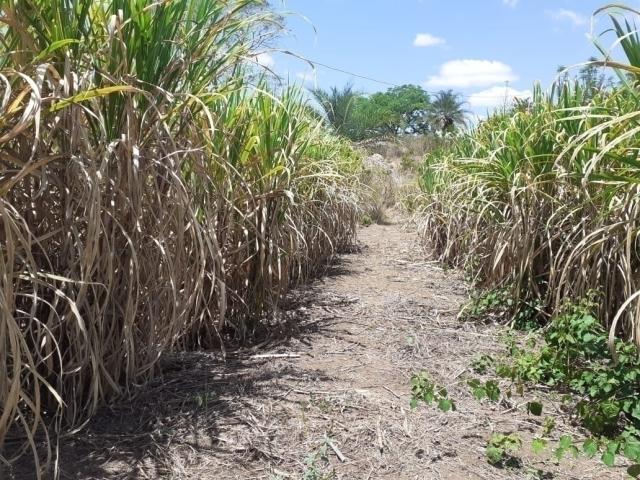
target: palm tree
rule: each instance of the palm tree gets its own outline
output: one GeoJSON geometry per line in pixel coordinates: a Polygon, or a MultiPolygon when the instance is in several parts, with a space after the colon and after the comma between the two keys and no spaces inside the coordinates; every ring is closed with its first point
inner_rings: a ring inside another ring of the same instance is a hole
{"type": "Polygon", "coordinates": [[[334,87],[327,91],[320,88],[312,89],[311,93],[322,109],[322,114],[338,134],[348,135],[348,131],[350,127],[355,101],[360,95],[354,91],[352,84],[348,84],[341,89],[334,87]]]}
{"type": "Polygon", "coordinates": [[[432,128],[441,130],[443,132],[452,131],[457,127],[466,125],[468,111],[463,108],[465,102],[461,99],[461,95],[450,90],[442,90],[434,96],[429,107],[428,114],[429,122],[432,126],[432,128]]]}

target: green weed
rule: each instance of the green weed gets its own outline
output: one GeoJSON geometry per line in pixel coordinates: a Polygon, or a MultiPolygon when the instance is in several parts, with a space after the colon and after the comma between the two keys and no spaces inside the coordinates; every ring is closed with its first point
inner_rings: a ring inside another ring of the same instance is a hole
{"type": "Polygon", "coordinates": [[[468,381],[468,383],[474,396],[477,400],[488,399],[494,402],[498,402],[500,398],[501,392],[497,382],[492,380],[489,380],[484,383],[477,379],[472,379],[468,381]]]}
{"type": "Polygon", "coordinates": [[[485,354],[481,354],[483,355],[476,356],[473,360],[471,364],[471,369],[476,373],[481,375],[487,373],[489,369],[493,367],[496,361],[490,356],[485,354]]]}
{"type": "MultiPolygon", "coordinates": [[[[518,346],[512,336],[505,337],[509,358],[496,366],[496,374],[511,380],[521,388],[526,384],[543,384],[568,393],[565,398],[575,415],[594,437],[584,442],[583,451],[590,456],[602,451],[601,460],[608,465],[614,465],[616,455],[623,455],[635,462],[640,462],[640,365],[638,349],[634,344],[620,340],[615,341],[616,362],[607,348],[608,334],[592,313],[593,301],[587,300],[575,305],[566,306],[563,313],[553,319],[542,337],[543,345],[539,350],[518,346]]],[[[578,450],[568,437],[562,437],[554,454],[559,461],[568,453],[576,455],[578,450]]],[[[528,407],[530,413],[541,413],[541,405],[535,405],[535,412],[531,412],[531,401],[528,407]]],[[[542,436],[547,436],[552,428],[547,426],[542,436]]]]}
{"type": "Polygon", "coordinates": [[[440,410],[444,412],[452,411],[456,410],[455,402],[449,398],[447,390],[444,387],[438,386],[431,380],[425,372],[421,372],[412,376],[411,381],[411,393],[412,397],[410,402],[411,408],[417,408],[420,401],[430,405],[435,402],[440,410]]]}
{"type": "Polygon", "coordinates": [[[514,458],[512,454],[516,453],[522,448],[522,441],[516,432],[508,434],[502,433],[492,433],[488,441],[485,452],[489,463],[495,466],[503,466],[514,458]]]}
{"type": "Polygon", "coordinates": [[[317,450],[306,456],[305,463],[305,469],[303,473],[302,480],[330,480],[335,478],[335,472],[324,473],[322,468],[319,464],[322,462],[327,462],[328,460],[329,439],[325,438],[317,450]]]}

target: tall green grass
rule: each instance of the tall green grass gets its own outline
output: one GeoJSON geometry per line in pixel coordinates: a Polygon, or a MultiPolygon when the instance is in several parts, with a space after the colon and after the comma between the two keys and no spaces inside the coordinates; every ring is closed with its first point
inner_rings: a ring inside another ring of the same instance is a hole
{"type": "Polygon", "coordinates": [[[52,459],[46,436],[63,428],[81,428],[101,404],[130,393],[129,385],[143,383],[154,375],[160,355],[167,350],[217,347],[229,340],[246,338],[276,306],[293,282],[306,278],[355,236],[355,188],[361,165],[359,155],[347,144],[326,132],[296,89],[274,94],[264,81],[250,85],[247,65],[279,21],[261,0],[64,0],[1,0],[0,111],[0,388],[0,444],[23,445],[0,453],[0,460],[9,462],[31,448],[37,464],[44,453],[52,459]]]}
{"type": "MultiPolygon", "coordinates": [[[[536,306],[543,317],[557,313],[565,302],[588,297],[592,291],[599,292],[599,315],[612,334],[640,341],[640,259],[639,255],[640,201],[640,101],[633,79],[628,84],[598,94],[589,101],[579,83],[558,84],[549,94],[536,87],[532,102],[496,113],[447,148],[427,158],[422,174],[422,186],[425,200],[424,233],[442,260],[469,268],[478,285],[490,288],[507,286],[520,305],[536,306]]],[[[636,35],[634,26],[616,21],[614,25],[617,35],[626,42],[624,52],[640,54],[639,42],[628,43],[636,35]]],[[[636,72],[629,64],[626,71],[636,72]]]]}

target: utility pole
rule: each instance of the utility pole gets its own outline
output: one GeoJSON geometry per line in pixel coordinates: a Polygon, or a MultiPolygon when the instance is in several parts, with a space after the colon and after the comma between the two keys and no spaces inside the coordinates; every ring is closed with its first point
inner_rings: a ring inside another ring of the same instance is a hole
{"type": "Polygon", "coordinates": [[[508,103],[509,81],[510,80],[506,80],[505,83],[505,87],[504,104],[503,106],[505,111],[508,103]]]}

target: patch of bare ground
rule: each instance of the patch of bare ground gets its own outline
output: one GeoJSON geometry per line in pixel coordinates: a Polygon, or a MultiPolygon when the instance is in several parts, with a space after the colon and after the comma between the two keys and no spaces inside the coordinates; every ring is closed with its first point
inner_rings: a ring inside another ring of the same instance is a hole
{"type": "MultiPolygon", "coordinates": [[[[474,400],[467,385],[471,360],[479,354],[495,354],[504,350],[501,327],[462,323],[455,317],[467,297],[466,285],[457,273],[445,271],[434,262],[427,261],[415,235],[397,223],[368,227],[360,232],[361,252],[341,256],[325,277],[294,293],[278,317],[283,333],[261,348],[230,353],[225,361],[218,353],[185,354],[168,359],[162,376],[144,388],[134,402],[105,408],[83,433],[62,439],[60,465],[62,479],[350,479],[624,479],[624,469],[608,469],[594,459],[564,459],[558,466],[546,455],[536,456],[525,446],[513,468],[495,468],[487,463],[484,448],[491,432],[519,432],[526,446],[541,427],[542,417],[532,417],[506,400],[496,404],[474,400]],[[455,412],[444,413],[423,404],[414,410],[409,409],[411,375],[425,370],[434,381],[446,387],[458,406],[455,412]]],[[[535,392],[536,397],[544,399],[544,416],[556,416],[555,439],[564,433],[580,435],[551,393],[535,392]]],[[[25,471],[12,473],[13,478],[33,478],[25,471]]]]}

